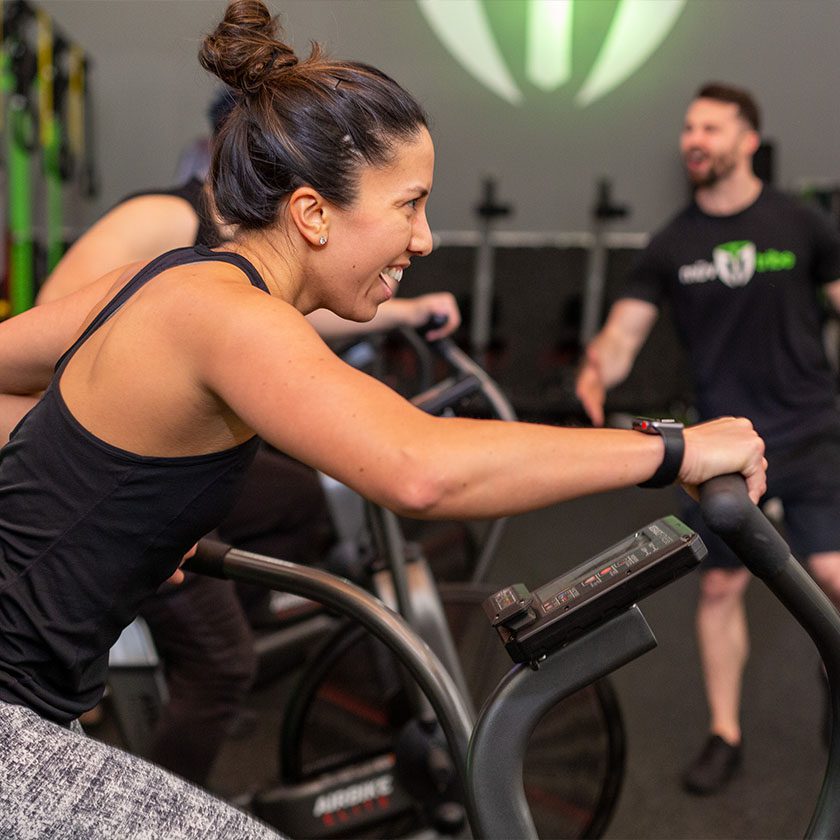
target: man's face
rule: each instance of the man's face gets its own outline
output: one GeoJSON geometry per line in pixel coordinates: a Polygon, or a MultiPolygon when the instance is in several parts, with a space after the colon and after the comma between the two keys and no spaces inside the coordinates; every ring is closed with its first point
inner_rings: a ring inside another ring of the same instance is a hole
{"type": "Polygon", "coordinates": [[[694,187],[709,187],[725,179],[742,166],[750,167],[750,162],[758,143],[758,135],[738,113],[737,104],[708,99],[700,98],[691,103],[687,111],[680,141],[680,149],[689,179],[694,187]]]}

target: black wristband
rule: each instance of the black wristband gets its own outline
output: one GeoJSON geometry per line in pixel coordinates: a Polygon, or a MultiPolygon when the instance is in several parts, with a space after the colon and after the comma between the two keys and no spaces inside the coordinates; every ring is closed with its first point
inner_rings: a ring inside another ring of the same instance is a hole
{"type": "Polygon", "coordinates": [[[642,488],[661,488],[670,485],[677,479],[682,464],[685,446],[683,432],[683,424],[670,419],[663,419],[659,420],[643,418],[638,418],[633,421],[633,429],[645,434],[657,434],[662,437],[664,445],[664,457],[659,467],[650,479],[637,485],[642,488]]]}

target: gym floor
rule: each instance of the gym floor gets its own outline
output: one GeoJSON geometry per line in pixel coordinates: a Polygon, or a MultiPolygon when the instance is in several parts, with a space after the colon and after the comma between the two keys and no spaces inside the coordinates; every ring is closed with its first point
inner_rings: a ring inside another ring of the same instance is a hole
{"type": "MultiPolygon", "coordinates": [[[[822,735],[824,701],[819,677],[817,653],[807,636],[759,581],[752,584],[747,598],[753,648],[745,676],[744,703],[745,762],[741,773],[725,792],[707,798],[685,794],[679,782],[684,765],[693,758],[705,739],[706,716],[693,623],[698,578],[693,573],[643,601],[640,605],[659,643],[657,648],[614,674],[627,730],[627,768],[619,803],[605,837],[609,838],[790,838],[803,836],[819,791],[826,758],[822,735]]],[[[521,581],[532,587],[542,584],[656,518],[679,510],[675,491],[627,490],[568,503],[510,520],[491,574],[492,582],[501,585],[521,581]]],[[[284,685],[256,692],[249,702],[259,716],[253,733],[227,743],[213,776],[212,787],[220,793],[242,792],[243,779],[269,779],[276,771],[277,729],[284,685]]]]}

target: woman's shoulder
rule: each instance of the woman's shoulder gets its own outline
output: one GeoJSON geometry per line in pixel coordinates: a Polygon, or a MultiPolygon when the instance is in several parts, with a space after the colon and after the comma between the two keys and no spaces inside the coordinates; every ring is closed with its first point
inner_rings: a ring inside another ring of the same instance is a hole
{"type": "Polygon", "coordinates": [[[305,318],[294,306],[254,284],[240,265],[219,260],[204,260],[176,266],[163,273],[156,296],[160,296],[162,305],[167,309],[169,322],[175,330],[201,331],[212,341],[221,340],[222,335],[254,335],[264,332],[275,333],[279,328],[283,331],[305,329],[315,333],[305,318]]]}

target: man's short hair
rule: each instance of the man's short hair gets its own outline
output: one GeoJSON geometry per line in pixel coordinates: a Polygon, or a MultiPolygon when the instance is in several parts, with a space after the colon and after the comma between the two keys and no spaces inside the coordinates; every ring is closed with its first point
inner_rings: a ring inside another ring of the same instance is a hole
{"type": "Polygon", "coordinates": [[[760,132],[761,117],[759,108],[752,94],[746,90],[732,85],[716,82],[711,82],[703,85],[698,91],[695,98],[705,98],[727,103],[735,104],[738,108],[738,115],[748,123],[753,130],[760,132]]]}

